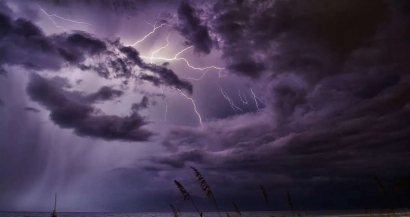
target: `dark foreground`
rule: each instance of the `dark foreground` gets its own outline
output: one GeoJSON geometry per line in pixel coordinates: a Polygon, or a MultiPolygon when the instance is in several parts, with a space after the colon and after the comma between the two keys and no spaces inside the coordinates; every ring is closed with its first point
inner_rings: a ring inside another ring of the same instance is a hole
{"type": "MultiPolygon", "coordinates": [[[[58,217],[173,217],[172,213],[132,213],[93,213],[89,212],[83,213],[58,213],[58,217]]],[[[394,214],[382,214],[374,212],[372,213],[367,213],[359,211],[317,211],[315,212],[307,212],[308,216],[335,217],[337,216],[352,217],[391,216],[397,217],[402,216],[410,216],[410,212],[403,213],[397,212],[394,214]]],[[[22,212],[0,212],[0,217],[49,217],[50,213],[23,212],[22,212]]],[[[265,212],[242,212],[242,217],[268,217],[273,215],[276,217],[281,217],[286,216],[291,217],[293,213],[287,212],[273,212],[269,216],[269,213],[265,212]]],[[[197,217],[198,213],[182,212],[179,217],[197,217]]],[[[204,213],[204,217],[217,217],[219,214],[210,212],[211,213],[204,213]]],[[[234,213],[229,213],[231,217],[238,216],[234,213]]],[[[306,213],[301,214],[302,217],[306,217],[306,213]]],[[[224,212],[222,216],[225,217],[226,213],[224,212]]],[[[298,216],[296,213],[294,217],[298,216]]]]}

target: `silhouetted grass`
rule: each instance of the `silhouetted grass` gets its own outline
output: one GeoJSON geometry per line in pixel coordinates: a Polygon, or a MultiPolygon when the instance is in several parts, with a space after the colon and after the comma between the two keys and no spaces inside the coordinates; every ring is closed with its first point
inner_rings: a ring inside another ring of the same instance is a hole
{"type": "Polygon", "coordinates": [[[287,202],[292,212],[292,216],[294,216],[294,208],[291,196],[288,190],[287,193],[287,202]]]}
{"type": "MultiPolygon", "coordinates": [[[[221,216],[218,205],[214,196],[213,192],[203,176],[195,167],[191,167],[195,174],[195,176],[199,182],[202,191],[204,191],[207,198],[212,198],[219,215],[221,216]]],[[[380,179],[376,176],[373,176],[374,179],[380,192],[384,199],[386,199],[386,203],[388,210],[387,215],[388,217],[392,214],[397,217],[398,216],[394,211],[392,204],[389,203],[389,193],[380,179]]],[[[404,192],[406,186],[406,182],[409,176],[404,176],[397,181],[393,191],[398,199],[404,192]]],[[[193,201],[190,195],[186,189],[178,181],[174,180],[175,183],[180,192],[183,196],[185,200],[191,200],[195,208],[201,217],[203,216],[203,213],[199,211],[199,210],[193,201]]],[[[287,191],[286,198],[286,202],[290,209],[292,213],[292,217],[295,217],[295,213],[298,217],[302,217],[301,212],[296,212],[293,201],[291,195],[289,191],[287,191]]],[[[261,185],[259,185],[264,201],[269,209],[270,207],[268,195],[266,189],[261,185]]],[[[236,203],[232,202],[234,209],[237,216],[242,217],[242,213],[236,203]]],[[[370,216],[374,215],[371,208],[366,208],[364,212],[370,216]]],[[[173,211],[174,217],[178,217],[178,214],[172,204],[170,204],[171,208],[173,211]]],[[[307,210],[305,210],[305,216],[309,216],[307,210]]],[[[230,217],[230,213],[226,212],[226,217],[230,217]]],[[[402,205],[404,215],[407,216],[407,215],[402,205]]]]}
{"type": "Polygon", "coordinates": [[[386,196],[386,190],[383,184],[380,179],[376,176],[374,176],[375,181],[379,189],[380,193],[384,196],[386,196]]]}
{"type": "Polygon", "coordinates": [[[242,217],[242,215],[240,211],[238,205],[237,207],[236,203],[233,202],[234,209],[237,214],[241,217],[242,217]]]}
{"type": "Polygon", "coordinates": [[[174,217],[179,217],[178,213],[175,207],[176,206],[172,206],[174,205],[170,203],[169,204],[172,210],[173,214],[174,217]]]}
{"type": "Polygon", "coordinates": [[[200,184],[201,189],[205,192],[206,196],[206,197],[211,198],[213,199],[215,206],[220,217],[222,217],[221,216],[217,202],[212,191],[210,187],[203,176],[196,168],[191,166],[191,168],[194,172],[196,177],[198,180],[200,184]]]}
{"type": "Polygon", "coordinates": [[[405,176],[402,176],[397,182],[395,186],[394,191],[396,198],[396,200],[398,204],[403,211],[405,215],[406,217],[407,215],[407,213],[405,211],[402,199],[403,194],[406,187],[406,180],[409,178],[405,176]]]}
{"type": "Polygon", "coordinates": [[[200,216],[201,217],[202,217],[203,213],[199,211],[199,210],[193,200],[190,195],[182,185],[181,183],[176,180],[174,180],[174,182],[176,185],[178,189],[183,196],[184,200],[190,200],[200,216]]]}
{"type": "Polygon", "coordinates": [[[386,188],[384,186],[381,180],[376,176],[374,176],[374,179],[377,185],[379,191],[383,197],[384,201],[385,200],[387,212],[388,216],[390,216],[390,212],[391,210],[388,197],[387,194],[386,188]]]}
{"type": "Polygon", "coordinates": [[[261,185],[259,185],[259,187],[262,193],[262,195],[264,199],[265,203],[267,207],[267,209],[272,217],[273,217],[275,216],[271,215],[271,210],[269,201],[267,193],[265,188],[261,185]]]}

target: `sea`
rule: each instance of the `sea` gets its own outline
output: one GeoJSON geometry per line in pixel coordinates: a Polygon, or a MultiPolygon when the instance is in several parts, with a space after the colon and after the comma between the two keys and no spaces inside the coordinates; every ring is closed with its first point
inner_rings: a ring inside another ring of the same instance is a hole
{"type": "MultiPolygon", "coordinates": [[[[382,213],[374,213],[355,211],[315,211],[317,212],[299,213],[295,213],[293,217],[316,217],[314,216],[323,217],[366,217],[395,216],[393,217],[409,216],[410,212],[395,212],[394,214],[382,213]]],[[[67,213],[61,212],[63,213],[58,213],[58,217],[174,217],[172,213],[160,212],[162,213],[95,213],[89,212],[79,213],[73,212],[67,213]]],[[[242,212],[241,217],[285,217],[283,216],[291,217],[293,216],[291,212],[242,212]]],[[[0,212],[0,217],[50,217],[51,213],[29,212],[0,212]]],[[[198,213],[183,212],[178,214],[178,217],[199,217],[198,213]]],[[[209,213],[203,213],[203,217],[219,217],[218,213],[207,212],[209,213]]],[[[231,217],[239,217],[239,214],[230,212],[229,215],[231,217]]],[[[220,214],[223,217],[229,216],[224,212],[220,214]]]]}

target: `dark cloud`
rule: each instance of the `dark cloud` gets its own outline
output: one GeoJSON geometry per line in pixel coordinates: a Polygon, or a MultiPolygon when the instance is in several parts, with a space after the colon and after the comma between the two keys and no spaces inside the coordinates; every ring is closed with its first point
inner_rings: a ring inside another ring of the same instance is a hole
{"type": "Polygon", "coordinates": [[[288,71],[302,67],[311,67],[318,74],[320,69],[323,73],[333,73],[353,50],[369,44],[381,26],[389,20],[389,5],[381,0],[372,1],[366,0],[359,3],[347,2],[333,2],[322,0],[315,0],[310,3],[294,0],[289,1],[281,0],[276,2],[266,1],[260,1],[256,3],[252,1],[219,1],[215,4],[214,9],[208,17],[212,17],[208,23],[212,23],[209,27],[220,39],[223,55],[233,71],[250,76],[258,76],[266,68],[275,67],[274,72],[288,71]],[[323,57],[327,59],[331,58],[333,62],[327,62],[327,68],[317,68],[323,57]],[[368,8],[366,14],[361,13],[363,8],[368,8]],[[355,23],[356,19],[360,19],[360,23],[355,23]]]}
{"type": "Polygon", "coordinates": [[[0,66],[0,75],[4,77],[8,76],[7,75],[7,72],[4,68],[0,66]]]}
{"type": "Polygon", "coordinates": [[[104,52],[102,51],[106,51],[107,48],[104,42],[97,39],[88,34],[84,33],[80,34],[71,34],[71,35],[67,37],[67,46],[71,47],[80,48],[84,49],[87,52],[92,55],[98,54],[104,52]]]}
{"type": "Polygon", "coordinates": [[[110,87],[106,86],[102,87],[95,93],[89,95],[88,98],[91,102],[100,101],[105,101],[114,99],[119,97],[123,95],[124,93],[123,91],[114,89],[110,87]]]}
{"type": "Polygon", "coordinates": [[[141,74],[139,77],[139,79],[146,81],[152,82],[151,83],[155,86],[159,86],[161,83],[160,77],[159,79],[158,77],[146,74],[141,74]]]}
{"type": "MultiPolygon", "coordinates": [[[[174,87],[178,89],[183,89],[187,91],[191,94],[193,90],[192,84],[186,81],[181,80],[171,69],[166,68],[166,66],[161,66],[153,64],[148,64],[143,62],[143,61],[139,56],[139,54],[137,50],[131,47],[122,47],[121,46],[120,51],[126,55],[128,60],[139,66],[141,69],[148,70],[156,74],[161,80],[164,84],[174,87]]],[[[151,76],[143,75],[142,76],[144,80],[148,80],[156,84],[156,80],[151,76]]]]}
{"type": "Polygon", "coordinates": [[[117,93],[106,87],[99,90],[98,92],[87,95],[78,92],[65,90],[39,75],[33,74],[30,79],[27,91],[31,99],[38,102],[50,111],[50,118],[58,125],[63,128],[74,129],[75,133],[80,136],[86,136],[108,140],[137,141],[146,141],[152,136],[151,132],[143,128],[146,123],[143,117],[134,111],[128,116],[123,117],[112,115],[104,115],[93,107],[90,101],[101,100],[109,100],[117,93]]]}
{"type": "Polygon", "coordinates": [[[86,58],[95,56],[107,51],[107,48],[104,42],[84,32],[77,32],[70,34],[65,34],[46,36],[39,27],[27,20],[20,18],[13,22],[9,17],[2,15],[3,18],[1,18],[7,27],[0,42],[3,54],[0,64],[19,65],[29,69],[40,70],[48,69],[53,70],[57,70],[62,68],[67,65],[78,65],[84,62],[86,58]]]}
{"type": "Polygon", "coordinates": [[[175,155],[159,157],[155,157],[151,159],[151,162],[155,163],[169,166],[173,168],[183,168],[187,162],[193,163],[202,164],[206,162],[206,153],[204,153],[204,151],[196,149],[193,150],[185,151],[179,153],[175,155]]]}
{"type": "Polygon", "coordinates": [[[228,67],[228,69],[236,72],[239,73],[253,77],[254,77],[261,74],[264,71],[265,67],[263,63],[252,61],[254,60],[241,59],[241,60],[231,64],[228,67]]]}
{"type": "Polygon", "coordinates": [[[8,34],[12,31],[12,24],[10,19],[7,15],[0,13],[0,23],[2,27],[0,31],[0,37],[3,37],[8,34]]]}
{"type": "Polygon", "coordinates": [[[205,25],[201,24],[201,20],[200,20],[194,7],[192,7],[188,1],[182,1],[178,9],[178,24],[176,27],[180,34],[185,37],[187,41],[186,44],[194,47],[194,52],[208,54],[211,52],[213,46],[213,42],[209,34],[208,29],[205,25]]]}
{"type": "Polygon", "coordinates": [[[134,103],[131,108],[133,111],[137,112],[143,109],[144,109],[148,108],[148,104],[149,100],[147,96],[144,96],[139,103],[134,103]]]}
{"type": "MultiPolygon", "coordinates": [[[[410,166],[410,151],[407,145],[409,128],[406,124],[410,118],[409,96],[408,63],[404,58],[410,51],[407,36],[409,19],[391,8],[397,6],[388,1],[337,2],[320,0],[308,2],[290,0],[286,1],[218,1],[210,14],[212,25],[208,26],[212,33],[219,37],[224,57],[232,71],[252,77],[263,75],[268,79],[268,85],[264,87],[267,94],[266,107],[254,115],[247,114],[225,120],[211,121],[199,128],[177,127],[171,130],[162,143],[170,151],[169,155],[159,156],[148,160],[153,166],[164,170],[197,166],[209,176],[209,180],[226,198],[242,196],[248,199],[254,197],[255,186],[262,184],[275,191],[273,197],[284,197],[287,192],[281,189],[290,189],[296,197],[306,199],[320,195],[328,202],[312,199],[305,203],[302,199],[298,201],[313,209],[319,209],[324,206],[333,209],[359,207],[375,204],[380,207],[378,200],[373,198],[372,176],[376,174],[391,182],[406,174],[406,168],[410,166]],[[350,205],[340,200],[343,196],[352,198],[350,205]],[[369,8],[364,14],[363,8],[369,8]]],[[[277,208],[287,206],[278,204],[277,208]]],[[[257,206],[249,204],[249,208],[257,206]]]]}
{"type": "Polygon", "coordinates": [[[180,79],[173,71],[173,70],[166,68],[167,67],[152,64],[148,64],[144,69],[148,70],[157,74],[161,79],[164,84],[174,87],[181,90],[185,90],[190,94],[192,94],[193,90],[193,88],[192,84],[187,81],[183,80],[180,79]]]}
{"type": "MultiPolygon", "coordinates": [[[[228,197],[238,197],[237,189],[251,189],[260,184],[266,185],[270,189],[274,189],[272,197],[284,197],[285,193],[279,190],[284,188],[291,189],[295,197],[308,197],[307,192],[311,195],[320,195],[329,200],[339,200],[340,196],[335,196],[324,194],[323,189],[317,185],[332,186],[329,190],[335,193],[347,188],[351,192],[368,192],[354,199],[350,205],[343,203],[322,205],[312,201],[305,205],[312,209],[324,206],[335,208],[359,207],[366,205],[362,201],[367,201],[371,204],[377,204],[377,200],[371,199],[372,191],[376,188],[372,184],[372,175],[378,174],[385,180],[393,181],[406,174],[406,168],[410,166],[408,159],[410,155],[410,151],[407,145],[409,139],[408,134],[410,129],[406,124],[410,117],[407,92],[408,88],[406,84],[402,84],[376,97],[363,101],[356,105],[325,114],[323,110],[312,111],[279,128],[271,128],[268,123],[264,122],[265,116],[255,117],[247,117],[248,123],[240,121],[232,120],[221,123],[208,123],[205,128],[194,130],[187,128],[175,128],[164,141],[165,147],[172,147],[170,155],[151,159],[153,165],[166,165],[172,168],[185,168],[187,175],[189,170],[186,166],[195,165],[199,167],[208,174],[213,174],[208,181],[212,183],[228,197]],[[223,186],[229,186],[229,190],[222,190],[223,186]]],[[[258,190],[244,190],[246,198],[252,198],[253,192],[258,190]]],[[[278,209],[284,206],[274,205],[278,209]]]]}

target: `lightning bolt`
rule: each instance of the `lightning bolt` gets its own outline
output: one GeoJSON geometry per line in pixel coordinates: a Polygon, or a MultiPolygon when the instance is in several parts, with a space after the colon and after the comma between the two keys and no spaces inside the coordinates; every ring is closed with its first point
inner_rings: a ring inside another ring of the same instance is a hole
{"type": "MultiPolygon", "coordinates": [[[[166,38],[166,45],[163,46],[152,52],[150,57],[143,56],[142,58],[147,58],[151,59],[151,64],[154,59],[157,60],[163,60],[168,61],[181,60],[185,61],[190,68],[197,70],[207,70],[203,74],[200,79],[206,74],[208,70],[212,68],[219,70],[219,77],[223,77],[227,75],[221,75],[221,71],[225,68],[223,68],[212,66],[201,68],[192,66],[189,61],[184,58],[178,58],[179,55],[192,47],[192,46],[186,48],[177,53],[173,58],[155,57],[155,54],[169,46],[169,39],[170,31],[166,38]]],[[[59,16],[55,14],[48,14],[41,6],[37,4],[39,8],[52,22],[56,27],[61,29],[66,32],[70,31],[61,26],[56,23],[52,17],[54,17],[67,21],[79,24],[92,25],[88,23],[82,22],[69,19],[59,16]]],[[[145,21],[149,25],[153,26],[152,32],[150,32],[141,39],[137,41],[133,44],[127,46],[134,46],[143,41],[152,34],[158,29],[166,25],[169,25],[170,22],[175,19],[175,14],[172,19],[168,21],[157,26],[157,22],[162,12],[162,10],[157,17],[155,24],[151,24],[145,21]]],[[[183,97],[191,101],[192,105],[201,125],[203,124],[201,114],[199,113],[194,99],[188,96],[182,91],[178,89],[183,97]]],[[[166,98],[164,98],[165,104],[165,108],[164,121],[167,121],[168,111],[168,102],[166,98]]],[[[162,94],[164,94],[163,88],[161,87],[162,94]]]]}
{"type": "Polygon", "coordinates": [[[192,102],[194,110],[197,115],[199,119],[199,121],[201,125],[203,124],[201,115],[200,114],[197,109],[195,102],[191,97],[189,97],[184,93],[180,90],[178,89],[180,91],[181,95],[182,95],[186,98],[192,102]]]}
{"type": "Polygon", "coordinates": [[[190,80],[194,80],[198,81],[202,79],[208,71],[208,70],[213,68],[218,70],[219,78],[227,76],[227,73],[223,75],[221,73],[224,68],[216,67],[217,66],[212,66],[201,68],[192,66],[185,58],[178,58],[178,56],[187,50],[193,47],[194,46],[190,46],[186,48],[185,48],[180,51],[172,58],[158,57],[154,57],[156,53],[168,47],[169,45],[169,38],[170,32],[169,32],[166,38],[166,44],[163,46],[152,52],[150,57],[145,56],[141,55],[140,57],[144,59],[150,59],[150,63],[152,63],[154,59],[157,60],[163,60],[168,61],[181,60],[185,61],[189,67],[195,70],[202,70],[200,71],[206,70],[202,75],[200,78],[195,78],[189,77],[185,79],[190,80]]]}
{"type": "Polygon", "coordinates": [[[194,46],[190,46],[186,48],[185,48],[177,53],[173,58],[157,57],[153,58],[155,57],[149,57],[141,55],[140,57],[143,58],[147,59],[149,58],[157,60],[172,61],[177,60],[179,55],[189,49],[193,47],[194,46]]]}
{"type": "Polygon", "coordinates": [[[233,110],[233,111],[237,112],[235,111],[238,110],[242,112],[243,112],[243,110],[237,106],[236,105],[233,100],[229,97],[225,91],[223,91],[222,87],[218,84],[217,84],[221,92],[224,97],[228,102],[233,110]]]}
{"type": "Polygon", "coordinates": [[[218,76],[219,74],[219,78],[224,77],[226,77],[228,74],[228,72],[223,75],[221,73],[223,69],[224,68],[220,68],[219,71],[218,76]]]}
{"type": "MultiPolygon", "coordinates": [[[[181,60],[185,62],[189,68],[190,67],[192,69],[201,71],[206,70],[199,79],[189,77],[189,78],[186,79],[192,80],[196,80],[198,81],[203,78],[203,77],[207,72],[207,70],[212,69],[214,69],[219,70],[218,75],[219,73],[219,78],[227,76],[227,73],[223,75],[220,73],[226,68],[217,67],[217,66],[197,67],[191,65],[187,59],[179,57],[178,56],[187,50],[193,47],[194,46],[190,46],[186,48],[185,48],[179,52],[173,57],[172,58],[162,57],[154,57],[154,55],[152,53],[150,57],[141,55],[140,57],[144,59],[150,59],[152,64],[152,60],[161,60],[166,61],[168,62],[181,60]]],[[[168,38],[167,41],[167,45],[157,50],[161,50],[168,46],[168,38]]]]}
{"type": "MultiPolygon", "coordinates": [[[[198,67],[192,66],[188,60],[184,58],[179,58],[178,56],[187,50],[193,47],[194,46],[190,46],[188,47],[183,49],[179,52],[172,58],[162,57],[154,57],[155,54],[169,46],[169,38],[170,32],[169,32],[166,38],[166,45],[159,48],[153,52],[152,52],[150,57],[146,56],[140,55],[141,58],[146,59],[150,59],[150,63],[152,63],[154,59],[155,60],[161,60],[170,62],[171,61],[176,61],[180,60],[184,61],[187,65],[189,67],[192,69],[197,70],[203,70],[214,69],[219,70],[219,74],[218,72],[219,78],[224,77],[228,74],[222,75],[221,72],[226,68],[216,67],[218,66],[198,67]]],[[[147,22],[144,18],[144,22],[153,27],[152,31],[147,34],[141,39],[137,41],[133,44],[127,46],[134,46],[143,41],[152,34],[158,29],[165,25],[169,25],[170,22],[175,19],[175,14],[172,19],[158,26],[157,27],[158,20],[161,15],[163,11],[162,9],[161,11],[158,15],[154,24],[147,22]]],[[[203,75],[207,73],[205,71],[205,73],[203,75]]]]}
{"type": "MultiPolygon", "coordinates": [[[[166,38],[166,44],[163,46],[153,51],[150,56],[141,56],[141,58],[150,59],[151,64],[154,60],[173,61],[185,61],[186,65],[192,69],[197,70],[204,71],[200,78],[193,78],[189,77],[185,79],[191,80],[195,80],[199,81],[206,75],[209,69],[213,69],[218,70],[218,76],[219,78],[227,76],[227,73],[222,75],[222,71],[226,68],[216,66],[198,67],[193,66],[186,58],[178,57],[187,50],[192,48],[193,46],[187,47],[176,53],[174,57],[170,58],[164,57],[157,57],[156,54],[169,46],[169,41],[170,31],[166,38]]],[[[131,45],[127,46],[135,46],[140,43],[153,34],[159,29],[165,26],[169,26],[171,22],[175,19],[175,15],[169,20],[158,25],[158,21],[163,11],[163,9],[158,15],[154,24],[148,23],[144,18],[144,22],[153,27],[151,31],[131,45]]],[[[39,8],[51,21],[56,27],[61,29],[66,32],[70,31],[57,23],[53,18],[57,18],[65,21],[74,23],[79,24],[93,26],[88,23],[65,18],[56,14],[48,14],[40,5],[36,4],[39,8]]],[[[193,98],[186,95],[183,91],[179,90],[182,96],[191,101],[194,111],[198,117],[199,121],[201,125],[203,124],[201,115],[198,110],[195,102],[193,98]]],[[[218,85],[225,99],[227,99],[231,106],[234,111],[238,110],[242,111],[232,100],[222,88],[218,85]]],[[[168,101],[164,97],[165,107],[164,121],[167,121],[168,111],[168,101]]],[[[161,86],[161,91],[164,95],[164,89],[161,86]]]]}
{"type": "MultiPolygon", "coordinates": [[[[144,17],[144,22],[149,25],[153,27],[155,27],[155,24],[152,24],[147,21],[146,20],[144,17]]],[[[161,12],[162,12],[162,11],[161,10],[161,12]]],[[[158,20],[158,17],[157,18],[158,20]]]]}
{"type": "Polygon", "coordinates": [[[65,31],[66,32],[68,32],[68,30],[63,27],[58,25],[52,17],[54,17],[70,22],[78,24],[88,25],[92,26],[91,24],[84,22],[73,20],[62,17],[55,14],[48,14],[40,5],[36,4],[39,8],[53,23],[56,27],[61,29],[65,31]]]}
{"type": "Polygon", "coordinates": [[[161,24],[157,26],[158,20],[163,11],[163,9],[158,15],[154,24],[151,24],[147,22],[144,20],[147,24],[153,26],[153,29],[147,34],[139,40],[137,40],[134,44],[128,45],[126,46],[135,46],[140,43],[144,41],[146,38],[155,33],[156,30],[164,26],[169,26],[169,23],[173,21],[174,20],[176,16],[174,14],[173,18],[166,22],[162,23],[161,24]]]}
{"type": "Polygon", "coordinates": [[[255,95],[251,87],[250,90],[250,91],[254,99],[255,103],[256,106],[258,110],[260,110],[258,102],[259,100],[263,105],[264,103],[260,98],[255,95]]]}
{"type": "Polygon", "coordinates": [[[238,89],[238,95],[243,104],[244,105],[248,105],[248,102],[245,94],[242,94],[240,90],[239,89],[238,87],[237,91],[238,89]]]}
{"type": "Polygon", "coordinates": [[[167,42],[165,46],[161,47],[160,48],[156,50],[151,53],[151,59],[150,63],[152,63],[154,56],[154,54],[166,48],[169,44],[169,38],[170,32],[169,32],[166,38],[166,42],[167,42]]]}
{"type": "Polygon", "coordinates": [[[205,75],[208,71],[210,69],[208,69],[204,72],[203,72],[202,76],[198,77],[200,78],[196,78],[188,77],[184,79],[191,80],[200,81],[205,75]]]}
{"type": "MultiPolygon", "coordinates": [[[[176,61],[180,60],[184,61],[187,65],[189,67],[192,69],[197,70],[215,69],[219,70],[221,71],[225,69],[225,68],[218,67],[216,66],[198,67],[192,66],[187,59],[179,57],[178,57],[180,54],[193,47],[194,46],[190,46],[186,48],[177,53],[173,58],[159,57],[150,57],[141,55],[140,57],[144,59],[161,60],[169,62],[172,61],[176,61]]],[[[223,75],[219,77],[223,77],[227,75],[223,75]]]]}

